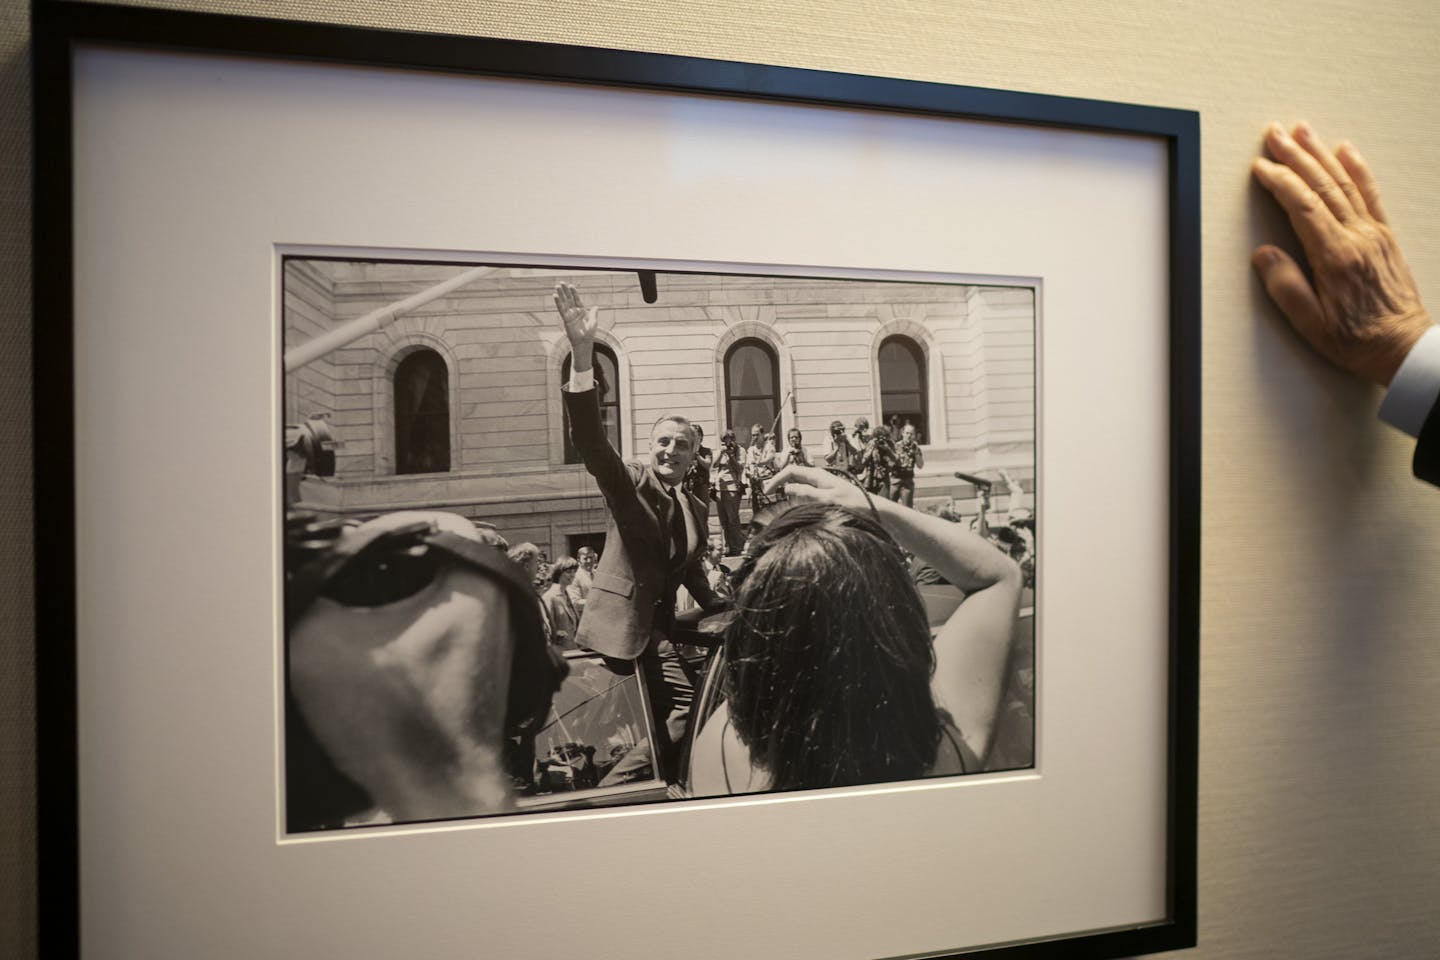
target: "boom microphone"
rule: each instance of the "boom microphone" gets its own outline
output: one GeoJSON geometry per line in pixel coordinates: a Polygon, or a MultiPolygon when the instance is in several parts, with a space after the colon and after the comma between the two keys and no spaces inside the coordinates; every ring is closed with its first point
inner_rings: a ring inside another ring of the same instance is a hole
{"type": "Polygon", "coordinates": [[[981,478],[961,471],[955,471],[954,476],[973,485],[983,493],[989,493],[993,486],[993,482],[981,478]]]}

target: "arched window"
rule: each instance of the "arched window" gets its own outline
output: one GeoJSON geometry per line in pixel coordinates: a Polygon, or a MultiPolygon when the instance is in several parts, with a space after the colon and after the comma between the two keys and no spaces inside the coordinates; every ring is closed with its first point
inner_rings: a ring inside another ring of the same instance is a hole
{"type": "MultiPolygon", "coordinates": [[[[758,422],[768,430],[779,412],[779,365],[776,353],[765,340],[748,338],[738,341],[729,348],[724,357],[727,426],[735,431],[741,444],[747,444],[751,427],[758,422]]],[[[785,425],[779,424],[775,431],[783,435],[785,425]]]]}
{"type": "MultiPolygon", "coordinates": [[[[612,349],[597,343],[594,347],[592,368],[595,374],[599,400],[601,421],[611,446],[618,452],[622,451],[621,440],[621,414],[617,360],[612,349]]],[[[564,436],[564,462],[568,464],[581,463],[581,458],[571,439],[568,415],[562,413],[564,436]]],[[[568,355],[561,365],[561,384],[567,384],[570,378],[572,358],[568,355]]]]}
{"type": "Polygon", "coordinates": [[[433,350],[421,349],[406,355],[396,367],[394,379],[395,470],[397,474],[435,473],[450,471],[450,424],[448,370],[442,357],[433,350]]]}
{"type": "Polygon", "coordinates": [[[922,443],[930,442],[928,431],[926,374],[926,363],[923,351],[913,339],[899,334],[888,337],[881,343],[878,354],[882,422],[890,426],[896,434],[908,422],[916,428],[918,440],[922,443]]]}

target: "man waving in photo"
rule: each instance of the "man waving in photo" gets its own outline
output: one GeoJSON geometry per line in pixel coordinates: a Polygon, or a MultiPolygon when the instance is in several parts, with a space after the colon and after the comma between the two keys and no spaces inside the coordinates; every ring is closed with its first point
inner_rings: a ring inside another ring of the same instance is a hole
{"type": "Polygon", "coordinates": [[[708,505],[684,490],[681,484],[699,448],[695,429],[683,415],[665,415],[656,422],[649,437],[649,464],[627,463],[609,443],[603,429],[592,364],[598,308],[586,307],[572,284],[559,283],[554,298],[572,352],[571,379],[561,388],[572,441],[589,473],[594,476],[608,508],[606,538],[576,634],[576,643],[604,655],[612,670],[625,675],[638,665],[644,675],[659,743],[654,753],[659,773],[672,783],[679,779],[678,755],[687,731],[695,684],[690,668],[668,639],[674,625],[676,589],[682,584],[706,611],[719,607],[700,562],[708,540],[708,505]]]}

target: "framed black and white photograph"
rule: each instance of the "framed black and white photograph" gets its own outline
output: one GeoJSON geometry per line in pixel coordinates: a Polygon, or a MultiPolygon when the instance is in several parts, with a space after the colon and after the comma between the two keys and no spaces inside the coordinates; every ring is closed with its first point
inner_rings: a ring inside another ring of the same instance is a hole
{"type": "Polygon", "coordinates": [[[777,783],[813,788],[1031,768],[1034,754],[1035,348],[1038,285],[815,277],[504,263],[473,265],[312,258],[290,253],[283,259],[287,518],[287,668],[286,831],[751,793],[777,786],[770,770],[752,782],[746,745],[721,735],[732,724],[730,692],[759,685],[745,737],[761,741],[792,770],[777,783]],[[511,697],[530,687],[556,692],[549,709],[505,737],[499,764],[487,756],[460,779],[487,786],[467,791],[440,770],[412,771],[404,757],[448,765],[468,749],[442,733],[437,691],[391,700],[392,668],[365,679],[335,661],[354,661],[358,642],[399,670],[414,669],[402,646],[453,643],[454,626],[439,613],[451,599],[447,570],[385,577],[370,566],[395,565],[441,527],[493,544],[517,566],[539,611],[543,640],[565,666],[541,656],[510,675],[511,697]],[[746,559],[757,528],[792,505],[779,472],[789,465],[831,472],[868,508],[887,500],[965,530],[947,549],[993,551],[1011,558],[1005,616],[987,617],[960,603],[989,586],[984,560],[959,553],[967,580],[898,545],[889,568],[848,549],[789,561],[838,566],[807,591],[794,570],[761,587],[746,559]],[[642,498],[670,472],[691,512],[683,550],[645,537],[646,518],[626,516],[597,463],[609,455],[634,465],[642,498]],[[574,361],[556,290],[593,309],[594,415],[604,434],[586,441],[563,401],[574,361]],[[330,559],[346,542],[401,526],[414,531],[343,566],[330,559]],[[889,651],[877,642],[907,592],[916,648],[889,651]],[[606,605],[630,608],[661,560],[649,630],[606,605]],[[787,732],[817,715],[854,716],[856,700],[868,700],[866,724],[816,725],[801,739],[787,732]],[[653,436],[668,419],[694,432],[672,456],[653,436]],[[403,717],[435,734],[421,742],[384,733],[403,717]],[[726,630],[746,628],[762,649],[736,655],[726,630]],[[784,662],[764,661],[761,650],[793,642],[784,662]],[[411,602],[402,625],[376,609],[411,602]],[[949,705],[915,717],[912,699],[949,705]],[[402,766],[399,784],[378,769],[402,766]]]}
{"type": "Polygon", "coordinates": [[[1194,943],[1198,572],[1198,116],[1175,110],[647,54],[56,2],[37,8],[37,416],[55,447],[40,463],[41,579],[42,895],[64,907],[45,934],[90,956],[460,956],[1121,957],[1194,943]]]}

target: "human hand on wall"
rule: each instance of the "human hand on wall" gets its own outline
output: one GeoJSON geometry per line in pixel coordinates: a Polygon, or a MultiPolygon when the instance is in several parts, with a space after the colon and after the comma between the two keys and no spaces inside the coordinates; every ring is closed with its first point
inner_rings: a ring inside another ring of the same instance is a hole
{"type": "Polygon", "coordinates": [[[1265,130],[1265,146],[1272,159],[1261,156],[1252,161],[1253,174],[1287,213],[1312,270],[1308,278],[1294,259],[1274,245],[1263,244],[1252,253],[1252,263],[1269,294],[1299,334],[1319,353],[1338,366],[1386,387],[1413,346],[1432,323],[1384,211],[1374,177],[1354,146],[1344,141],[1332,152],[1304,121],[1288,131],[1277,122],[1265,130]]]}

